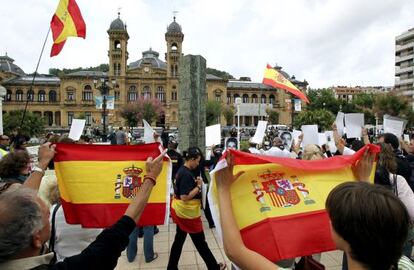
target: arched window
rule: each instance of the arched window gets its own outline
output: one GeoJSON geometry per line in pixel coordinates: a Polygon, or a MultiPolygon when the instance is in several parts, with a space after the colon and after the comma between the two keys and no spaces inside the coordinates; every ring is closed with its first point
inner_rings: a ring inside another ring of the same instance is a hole
{"type": "Polygon", "coordinates": [[[233,96],[234,100],[235,103],[236,99],[237,98],[240,96],[238,94],[234,94],[233,96]]]}
{"type": "Polygon", "coordinates": [[[45,102],[46,99],[45,98],[46,95],[44,90],[39,90],[38,95],[38,101],[41,102],[45,102]]]}
{"type": "Polygon", "coordinates": [[[261,102],[262,104],[266,104],[267,99],[266,96],[267,95],[262,94],[261,97],[261,102]]]}
{"type": "Polygon", "coordinates": [[[222,91],[218,89],[214,91],[215,99],[217,101],[221,102],[221,95],[222,91]]]}
{"type": "Polygon", "coordinates": [[[244,94],[242,98],[242,102],[244,103],[248,103],[249,97],[247,94],[244,94]]]}
{"type": "Polygon", "coordinates": [[[251,98],[252,99],[252,103],[258,103],[258,98],[256,94],[253,94],[251,98]]]}
{"type": "Polygon", "coordinates": [[[93,93],[92,89],[90,85],[86,85],[84,88],[83,92],[82,93],[82,100],[85,101],[92,101],[93,99],[93,93]]]}
{"type": "Polygon", "coordinates": [[[12,91],[11,90],[7,90],[6,99],[6,101],[11,101],[12,99],[12,91]]]}
{"type": "Polygon", "coordinates": [[[119,40],[115,40],[114,43],[114,49],[116,50],[120,50],[121,48],[121,44],[119,40]]]}
{"type": "Polygon", "coordinates": [[[57,95],[55,90],[50,90],[49,93],[49,102],[56,102],[57,100],[57,95]]]}
{"type": "Polygon", "coordinates": [[[19,102],[23,101],[23,91],[19,89],[16,91],[16,101],[20,101],[19,102]]]}
{"type": "Polygon", "coordinates": [[[142,94],[142,97],[145,99],[150,99],[151,97],[151,91],[149,86],[144,86],[142,94]]]}
{"type": "Polygon", "coordinates": [[[177,51],[178,49],[178,47],[176,43],[173,43],[171,46],[171,50],[173,51],[177,51]]]}
{"type": "Polygon", "coordinates": [[[75,89],[72,88],[68,88],[66,91],[67,96],[66,96],[67,101],[75,101],[75,89]]]}
{"type": "Polygon", "coordinates": [[[27,100],[30,101],[34,101],[34,91],[33,90],[29,90],[27,93],[27,100]]]}
{"type": "Polygon", "coordinates": [[[161,102],[165,102],[165,92],[162,86],[159,86],[157,89],[156,95],[156,99],[160,100],[161,102]]]}
{"type": "Polygon", "coordinates": [[[136,101],[138,96],[138,94],[135,86],[130,86],[128,92],[128,101],[136,101]]]}
{"type": "Polygon", "coordinates": [[[269,97],[269,104],[270,104],[274,105],[275,103],[275,97],[272,93],[269,97]]]}

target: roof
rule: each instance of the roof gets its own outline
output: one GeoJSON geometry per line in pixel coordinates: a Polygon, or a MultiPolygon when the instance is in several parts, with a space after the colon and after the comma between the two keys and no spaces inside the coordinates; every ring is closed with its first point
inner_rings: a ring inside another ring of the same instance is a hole
{"type": "Polygon", "coordinates": [[[209,80],[226,80],[222,78],[214,75],[212,74],[206,74],[206,79],[209,80]]]}
{"type": "Polygon", "coordinates": [[[14,61],[15,60],[7,56],[7,54],[4,56],[0,56],[0,72],[8,72],[19,75],[23,75],[25,74],[23,70],[20,67],[13,63],[14,61]]]}
{"type": "Polygon", "coordinates": [[[142,58],[137,61],[133,62],[128,65],[129,69],[134,69],[139,68],[143,65],[148,64],[152,66],[154,68],[166,69],[167,68],[167,64],[158,58],[159,57],[159,53],[155,51],[151,48],[148,50],[143,52],[142,54],[142,58]]]}
{"type": "Polygon", "coordinates": [[[227,88],[246,89],[273,89],[273,87],[265,85],[266,84],[255,82],[247,81],[229,80],[227,84],[227,88]]]}
{"type": "Polygon", "coordinates": [[[97,71],[77,71],[72,73],[66,74],[66,76],[75,77],[77,76],[82,77],[107,77],[108,75],[108,73],[107,72],[97,71]]]}
{"type": "Polygon", "coordinates": [[[182,29],[181,26],[174,20],[176,19],[174,15],[174,19],[173,21],[167,28],[167,33],[182,33],[182,29]]]}
{"type": "MultiPolygon", "coordinates": [[[[38,74],[35,79],[34,84],[41,85],[60,85],[60,78],[53,75],[46,75],[38,74]]],[[[32,83],[33,79],[33,75],[25,75],[23,76],[18,77],[8,80],[2,84],[4,85],[29,85],[32,83]]]]}
{"type": "Polygon", "coordinates": [[[118,11],[118,18],[111,22],[109,30],[122,30],[122,31],[126,30],[126,28],[123,22],[120,18],[120,14],[118,11]]]}

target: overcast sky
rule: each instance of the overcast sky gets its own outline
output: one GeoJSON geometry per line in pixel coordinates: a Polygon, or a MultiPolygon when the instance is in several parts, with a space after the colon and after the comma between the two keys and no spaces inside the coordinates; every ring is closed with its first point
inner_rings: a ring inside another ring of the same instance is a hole
{"type": "MultiPolygon", "coordinates": [[[[58,57],[49,58],[52,41],[51,34],[48,39],[39,69],[41,73],[47,73],[49,68],[70,68],[94,66],[107,62],[108,38],[107,31],[112,20],[116,19],[118,8],[121,7],[121,19],[127,23],[130,38],[128,44],[129,58],[128,63],[140,59],[143,52],[151,47],[160,53],[160,57],[163,61],[166,48],[164,36],[168,24],[172,22],[173,11],[178,10],[177,21],[182,27],[184,35],[183,54],[200,54],[207,59],[207,66],[226,71],[236,77],[245,76],[251,77],[253,81],[261,81],[266,63],[281,65],[286,72],[300,80],[306,79],[312,88],[342,85],[352,86],[361,85],[368,86],[375,85],[394,86],[395,37],[406,31],[414,26],[414,0],[221,0],[77,0],[87,26],[87,39],[70,38],[58,57]]],[[[0,55],[8,54],[26,73],[33,72],[53,14],[58,4],[58,0],[0,0],[0,22],[1,28],[0,55]]]]}

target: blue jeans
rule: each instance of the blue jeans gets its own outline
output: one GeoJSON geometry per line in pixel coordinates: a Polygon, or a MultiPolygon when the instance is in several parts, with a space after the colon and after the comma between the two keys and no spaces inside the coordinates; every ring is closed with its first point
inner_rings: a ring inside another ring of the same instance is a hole
{"type": "Polygon", "coordinates": [[[153,241],[154,235],[154,226],[146,226],[142,227],[136,227],[133,231],[129,236],[129,242],[127,248],[127,258],[129,262],[133,262],[135,258],[137,253],[137,241],[139,230],[139,229],[143,229],[144,235],[144,240],[143,245],[145,261],[147,262],[151,261],[154,257],[153,241]]]}

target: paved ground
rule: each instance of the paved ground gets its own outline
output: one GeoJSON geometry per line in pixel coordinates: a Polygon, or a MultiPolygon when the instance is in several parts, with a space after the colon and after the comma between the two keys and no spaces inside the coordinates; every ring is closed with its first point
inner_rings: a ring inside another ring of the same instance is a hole
{"type": "MultiPolygon", "coordinates": [[[[154,238],[154,251],[158,253],[159,257],[150,263],[145,263],[143,255],[143,238],[139,238],[138,243],[138,253],[134,262],[130,263],[127,260],[125,251],[122,255],[118,262],[117,270],[142,269],[165,270],[168,262],[170,248],[174,239],[176,226],[175,224],[168,224],[170,225],[159,226],[160,231],[154,238]]],[[[179,263],[180,270],[202,270],[207,269],[206,266],[196,250],[189,236],[187,237],[179,263]]],[[[206,221],[204,221],[205,234],[209,246],[218,262],[226,262],[229,270],[230,268],[230,264],[224,252],[222,245],[218,239],[215,229],[209,229],[206,221]]],[[[333,251],[331,252],[322,253],[322,262],[328,270],[341,270],[342,252],[338,251],[333,251]]]]}

